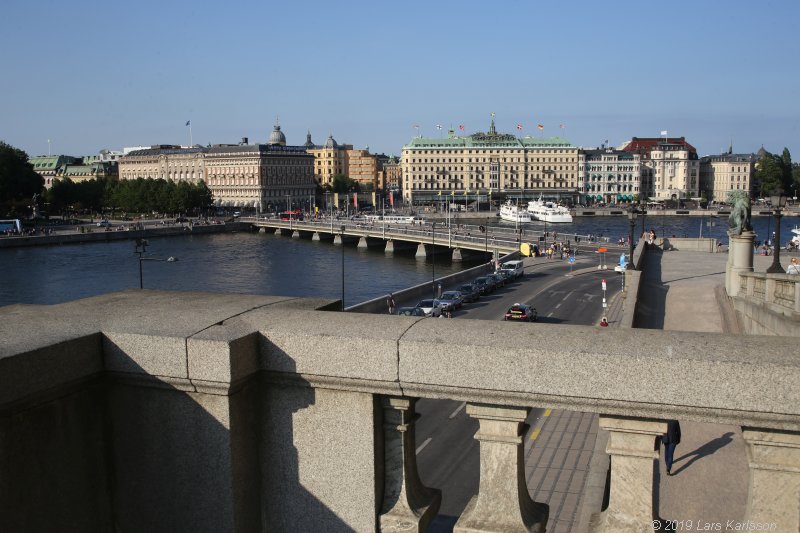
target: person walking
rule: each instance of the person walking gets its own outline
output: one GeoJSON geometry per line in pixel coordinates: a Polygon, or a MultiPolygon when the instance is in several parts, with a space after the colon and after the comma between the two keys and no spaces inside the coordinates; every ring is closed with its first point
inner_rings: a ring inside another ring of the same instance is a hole
{"type": "Polygon", "coordinates": [[[681,431],[679,422],[676,420],[670,420],[668,423],[668,428],[666,433],[662,437],[662,442],[665,447],[665,454],[664,454],[666,470],[668,476],[672,475],[671,470],[673,462],[675,448],[680,443],[681,437],[681,431]]]}
{"type": "Polygon", "coordinates": [[[389,310],[389,314],[392,315],[395,313],[396,305],[396,303],[393,297],[393,294],[391,293],[390,292],[387,298],[387,303],[389,310]]]}
{"type": "Polygon", "coordinates": [[[796,275],[800,275],[800,263],[796,257],[792,257],[790,263],[790,264],[786,271],[787,274],[796,275]]]}

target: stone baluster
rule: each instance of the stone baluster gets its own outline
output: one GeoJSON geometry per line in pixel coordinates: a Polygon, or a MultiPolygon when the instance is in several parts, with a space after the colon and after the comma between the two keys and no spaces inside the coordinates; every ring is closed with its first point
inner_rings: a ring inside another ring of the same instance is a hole
{"type": "Polygon", "coordinates": [[[479,493],[471,499],[454,528],[454,533],[499,532],[544,533],[550,508],[545,504],[533,502],[528,493],[524,471],[524,436],[528,428],[524,422],[529,412],[529,408],[510,407],[478,404],[468,404],[466,410],[468,415],[479,420],[479,429],[475,436],[480,446],[480,476],[479,493]]]}
{"type": "Polygon", "coordinates": [[[757,525],[774,524],[774,531],[800,531],[800,433],[750,428],[743,428],[743,437],[746,443],[750,471],[748,503],[744,522],[751,522],[757,525]]]}
{"type": "Polygon", "coordinates": [[[396,397],[382,397],[384,420],[384,463],[385,467],[383,500],[380,518],[380,531],[384,533],[389,532],[423,532],[438,512],[441,500],[440,490],[425,487],[419,478],[416,460],[415,435],[415,423],[419,415],[415,413],[416,398],[396,397]]]}
{"type": "Polygon", "coordinates": [[[616,417],[599,417],[599,427],[610,432],[606,451],[611,455],[611,472],[610,495],[608,508],[604,512],[593,514],[590,523],[590,533],[639,533],[653,530],[652,523],[656,516],[653,508],[654,462],[659,456],[656,439],[667,431],[667,422],[653,419],[616,417]]]}

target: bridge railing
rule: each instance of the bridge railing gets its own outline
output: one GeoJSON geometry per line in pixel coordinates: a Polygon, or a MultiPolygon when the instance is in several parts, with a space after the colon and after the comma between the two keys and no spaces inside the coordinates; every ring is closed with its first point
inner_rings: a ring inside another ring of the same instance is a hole
{"type": "Polygon", "coordinates": [[[538,530],[547,519],[547,506],[531,501],[525,486],[523,462],[524,419],[533,406],[600,413],[600,427],[609,432],[610,498],[607,510],[594,516],[592,531],[650,531],[655,514],[652,499],[657,442],[670,418],[743,426],[750,468],[750,479],[730,479],[730,483],[749,484],[749,500],[743,519],[755,523],[777,523],[777,531],[798,531],[800,474],[800,367],[794,339],[556,325],[429,319],[316,311],[331,302],[277,297],[132,290],[53,306],[13,306],[0,308],[0,504],[1,523],[10,531],[74,530],[177,531],[392,531],[402,527],[423,530],[437,510],[440,493],[421,484],[416,468],[414,431],[416,398],[448,398],[467,402],[467,414],[479,421],[480,490],[460,518],[455,531],[538,530]]]}

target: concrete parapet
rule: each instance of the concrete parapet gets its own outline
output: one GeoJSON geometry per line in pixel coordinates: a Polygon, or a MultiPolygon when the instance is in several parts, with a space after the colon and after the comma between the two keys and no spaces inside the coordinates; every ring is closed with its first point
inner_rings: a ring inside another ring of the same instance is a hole
{"type": "Polygon", "coordinates": [[[718,246],[718,239],[714,238],[698,238],[664,237],[662,240],[662,249],[665,251],[684,251],[701,252],[716,253],[718,246]]]}
{"type": "MultiPolygon", "coordinates": [[[[258,296],[132,290],[51,306],[8,306],[0,311],[0,396],[0,514],[12,530],[53,530],[74,523],[79,530],[108,530],[110,525],[125,531],[253,531],[280,530],[373,531],[392,517],[411,512],[418,527],[424,524],[435,496],[409,484],[414,471],[407,433],[413,429],[413,398],[446,398],[471,402],[467,412],[480,420],[481,486],[476,502],[462,518],[465,527],[482,514],[481,499],[506,507],[530,529],[531,504],[519,496],[519,437],[527,408],[538,405],[603,414],[612,460],[612,514],[638,522],[650,512],[653,446],[667,419],[694,420],[759,428],[751,435],[752,521],[772,512],[796,531],[797,435],[800,431],[800,369],[794,339],[561,325],[441,320],[318,311],[331,301],[258,296]],[[42,513],[37,495],[46,495],[49,513],[42,513]],[[778,486],[788,487],[786,495],[771,496],[778,486]]],[[[490,531],[488,521],[474,530],[490,531]]]]}

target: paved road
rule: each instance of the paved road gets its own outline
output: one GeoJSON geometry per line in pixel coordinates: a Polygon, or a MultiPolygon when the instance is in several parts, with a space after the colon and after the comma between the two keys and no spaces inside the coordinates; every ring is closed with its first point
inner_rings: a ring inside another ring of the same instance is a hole
{"type": "MultiPolygon", "coordinates": [[[[454,314],[455,319],[501,320],[507,308],[516,302],[532,304],[537,308],[541,323],[597,324],[603,313],[601,281],[604,277],[607,282],[607,300],[611,299],[621,289],[621,276],[611,271],[578,272],[597,265],[597,259],[590,255],[578,259],[574,267],[575,275],[568,276],[569,268],[565,262],[537,259],[535,264],[527,267],[525,277],[465,307],[454,314]]],[[[478,423],[466,415],[464,403],[459,401],[421,399],[416,406],[421,415],[416,428],[417,459],[420,475],[425,485],[442,489],[442,504],[438,515],[428,531],[436,533],[450,531],[471,497],[477,493],[479,478],[479,464],[478,443],[473,437],[478,428],[478,423]]],[[[527,419],[531,429],[525,440],[527,450],[532,442],[530,431],[537,433],[549,411],[534,408],[527,419]]]]}

